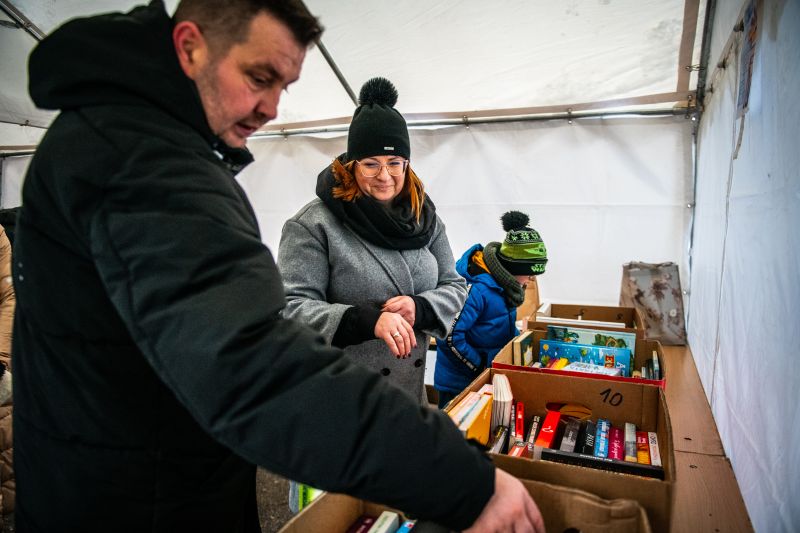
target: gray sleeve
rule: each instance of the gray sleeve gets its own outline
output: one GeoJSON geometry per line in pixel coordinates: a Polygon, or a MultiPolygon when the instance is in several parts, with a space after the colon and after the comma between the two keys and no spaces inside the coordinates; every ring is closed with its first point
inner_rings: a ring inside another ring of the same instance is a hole
{"type": "Polygon", "coordinates": [[[437,228],[429,245],[429,249],[436,259],[438,270],[437,288],[417,294],[417,296],[424,298],[431,306],[437,319],[435,328],[424,332],[437,338],[445,338],[453,320],[462,307],[467,297],[466,281],[455,271],[455,262],[443,222],[437,218],[437,228]]]}
{"type": "Polygon", "coordinates": [[[336,303],[328,303],[326,299],[329,276],[327,241],[322,236],[314,235],[305,225],[296,220],[290,219],[284,224],[280,241],[277,264],[283,280],[286,297],[286,306],[282,312],[285,318],[296,320],[310,327],[323,336],[329,345],[338,328],[343,315],[352,306],[336,303]]]}

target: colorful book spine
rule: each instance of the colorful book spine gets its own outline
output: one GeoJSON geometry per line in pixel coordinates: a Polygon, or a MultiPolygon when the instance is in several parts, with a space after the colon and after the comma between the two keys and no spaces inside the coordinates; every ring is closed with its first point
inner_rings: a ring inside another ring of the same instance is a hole
{"type": "Polygon", "coordinates": [[[576,447],[580,428],[580,421],[576,419],[572,419],[567,424],[564,430],[564,434],[561,440],[559,448],[561,451],[574,452],[576,447]]]}
{"type": "Polygon", "coordinates": [[[636,434],[637,428],[633,423],[625,423],[624,446],[624,460],[630,462],[637,462],[636,434]]]}
{"type": "Polygon", "coordinates": [[[648,440],[650,455],[651,465],[656,466],[663,466],[661,461],[657,435],[655,432],[648,432],[648,440]]]}
{"type": "Polygon", "coordinates": [[[535,445],[545,448],[549,448],[552,447],[558,430],[558,426],[561,418],[561,413],[557,411],[548,411],[538,436],[535,441],[535,445]]]}
{"type": "Polygon", "coordinates": [[[598,419],[595,439],[594,456],[602,458],[608,457],[608,435],[610,427],[609,421],[605,419],[598,419]]]}
{"type": "Polygon", "coordinates": [[[515,425],[515,435],[517,441],[524,441],[525,437],[524,426],[524,404],[521,402],[517,402],[516,406],[515,425]]]}
{"type": "Polygon", "coordinates": [[[637,458],[637,462],[641,464],[650,464],[649,441],[648,432],[641,431],[637,431],[636,434],[637,458]]]}
{"type": "Polygon", "coordinates": [[[609,431],[609,444],[608,457],[612,459],[623,460],[624,456],[624,437],[622,428],[612,426],[609,431]]]}
{"type": "Polygon", "coordinates": [[[596,424],[590,420],[586,420],[581,430],[581,436],[579,436],[578,446],[576,447],[576,451],[584,454],[591,455],[594,453],[594,449],[596,433],[596,424]]]}

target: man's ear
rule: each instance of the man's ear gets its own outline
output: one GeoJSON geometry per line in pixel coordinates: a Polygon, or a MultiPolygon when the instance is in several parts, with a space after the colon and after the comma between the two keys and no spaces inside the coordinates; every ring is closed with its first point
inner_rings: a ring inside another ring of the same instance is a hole
{"type": "Polygon", "coordinates": [[[186,76],[193,80],[196,80],[197,75],[206,65],[208,61],[208,44],[196,23],[191,21],[181,21],[176,24],[172,33],[173,41],[176,53],[181,67],[186,76]]]}

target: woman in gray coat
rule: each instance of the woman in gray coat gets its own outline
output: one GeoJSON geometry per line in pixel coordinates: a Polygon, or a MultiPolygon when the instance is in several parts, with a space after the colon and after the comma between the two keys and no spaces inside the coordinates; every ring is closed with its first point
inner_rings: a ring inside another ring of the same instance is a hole
{"type": "Polygon", "coordinates": [[[302,321],[321,333],[327,342],[345,349],[346,356],[380,373],[415,397],[424,402],[424,379],[425,355],[430,336],[444,336],[466,299],[466,284],[454,267],[454,260],[443,223],[436,214],[434,205],[424,192],[422,183],[409,166],[410,145],[406,123],[394,107],[398,93],[387,79],[373,78],[362,87],[359,103],[349,129],[347,153],[337,158],[319,174],[315,198],[284,224],[278,256],[278,265],[283,277],[287,296],[286,317],[302,321]]]}

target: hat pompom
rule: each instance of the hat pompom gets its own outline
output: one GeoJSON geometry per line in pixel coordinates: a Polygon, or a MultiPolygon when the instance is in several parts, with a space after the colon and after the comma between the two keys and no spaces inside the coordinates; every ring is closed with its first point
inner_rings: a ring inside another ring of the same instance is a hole
{"type": "Polygon", "coordinates": [[[381,77],[376,77],[365,82],[361,89],[359,96],[359,105],[365,105],[372,104],[385,105],[393,108],[397,101],[398,93],[395,87],[388,79],[381,77]]]}
{"type": "Polygon", "coordinates": [[[528,215],[519,211],[509,211],[502,215],[501,220],[504,231],[508,232],[514,230],[518,230],[527,227],[529,220],[528,215]]]}

